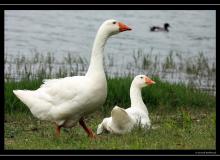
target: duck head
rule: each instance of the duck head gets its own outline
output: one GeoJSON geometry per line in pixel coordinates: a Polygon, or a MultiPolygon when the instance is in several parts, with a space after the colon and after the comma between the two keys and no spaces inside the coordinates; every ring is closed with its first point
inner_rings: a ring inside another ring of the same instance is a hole
{"type": "Polygon", "coordinates": [[[169,23],[165,23],[164,26],[165,29],[169,29],[167,28],[170,27],[169,23]]]}

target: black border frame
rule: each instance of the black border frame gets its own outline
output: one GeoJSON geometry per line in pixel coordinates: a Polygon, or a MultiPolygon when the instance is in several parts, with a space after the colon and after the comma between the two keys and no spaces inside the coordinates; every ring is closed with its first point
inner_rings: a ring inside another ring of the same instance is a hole
{"type": "MultiPolygon", "coordinates": [[[[0,156],[3,155],[54,155],[59,156],[57,155],[88,156],[98,156],[96,155],[105,156],[130,156],[126,158],[137,156],[141,156],[164,155],[162,156],[172,155],[201,156],[210,156],[219,155],[217,144],[217,136],[219,133],[217,126],[219,119],[217,115],[219,109],[216,106],[216,116],[217,120],[216,125],[216,150],[4,150],[4,109],[5,108],[1,107],[0,113],[1,123],[0,131],[1,135],[0,140],[1,145],[0,156]]],[[[219,17],[219,13],[217,10],[218,6],[214,5],[132,5],[128,4],[122,5],[67,5],[59,5],[53,4],[51,5],[2,5],[3,10],[0,10],[3,26],[2,30],[4,30],[4,10],[33,10],[37,9],[42,10],[98,10],[154,10],[211,10],[216,10],[216,28],[218,29],[217,21],[217,17],[219,17]]],[[[2,38],[2,42],[4,47],[4,31],[0,32],[2,38]]],[[[0,97],[4,97],[4,92],[0,92],[0,97]]],[[[216,54],[217,52],[217,36],[216,36],[216,50],[216,54]]],[[[3,65],[5,62],[0,63],[3,65]]],[[[2,75],[4,74],[2,69],[2,75]]],[[[4,79],[3,77],[2,81],[3,83],[4,79]]],[[[2,52],[4,53],[4,48],[2,52]]],[[[4,103],[4,98],[2,102],[4,103]]],[[[216,34],[217,35],[217,31],[216,29],[216,34]]],[[[2,56],[4,55],[0,54],[2,56]]],[[[217,54],[216,56],[217,59],[217,54]]],[[[216,95],[217,97],[217,92],[216,95]]]]}
{"type": "MultiPolygon", "coordinates": [[[[119,0],[104,0],[106,1],[101,0],[85,1],[77,1],[67,0],[63,0],[61,1],[57,1],[54,3],[59,4],[176,4],[176,3],[181,4],[198,4],[198,1],[194,0],[177,0],[179,1],[165,0],[167,1],[162,0],[152,1],[154,0],[148,1],[144,1],[144,3],[143,2],[143,0],[137,0],[133,1],[123,0],[117,1],[119,0]]],[[[52,4],[55,2],[52,0],[31,0],[33,1],[27,0],[19,0],[21,1],[13,0],[1,0],[1,2],[0,4],[52,4]]],[[[199,0],[200,4],[219,4],[214,0],[199,0]]]]}

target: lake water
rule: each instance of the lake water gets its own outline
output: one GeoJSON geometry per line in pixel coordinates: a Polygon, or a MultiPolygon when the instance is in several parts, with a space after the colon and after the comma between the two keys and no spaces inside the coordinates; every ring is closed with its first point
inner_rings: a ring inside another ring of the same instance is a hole
{"type": "Polygon", "coordinates": [[[111,54],[115,57],[119,57],[118,61],[120,64],[120,58],[129,59],[133,51],[138,49],[149,50],[153,47],[155,54],[159,53],[162,55],[167,55],[171,49],[179,51],[186,56],[196,55],[200,52],[204,52],[209,58],[215,58],[216,52],[216,11],[199,10],[195,10],[188,11],[182,10],[152,10],[148,11],[142,10],[105,10],[99,11],[99,10],[51,11],[30,11],[21,11],[11,11],[5,11],[5,51],[9,54],[21,54],[30,55],[31,51],[36,49],[38,51],[42,53],[51,52],[57,57],[61,56],[70,52],[77,55],[81,55],[89,59],[94,38],[100,25],[104,20],[112,18],[123,22],[133,29],[131,32],[125,32],[112,37],[107,43],[105,51],[106,51],[105,55],[111,54]],[[171,26],[169,33],[161,33],[149,32],[149,26],[156,25],[162,26],[167,21],[171,26]]]}
{"type": "MultiPolygon", "coordinates": [[[[105,50],[105,57],[110,54],[113,58],[114,64],[117,66],[131,61],[133,52],[139,49],[149,52],[153,49],[153,54],[158,54],[162,57],[168,55],[171,50],[178,52],[184,57],[190,57],[198,55],[201,51],[208,58],[210,63],[216,62],[216,12],[213,10],[74,10],[70,11],[54,10],[9,10],[5,12],[5,53],[12,55],[22,54],[28,56],[32,56],[34,49],[41,53],[51,52],[58,59],[70,52],[71,54],[84,57],[89,61],[93,42],[97,31],[102,22],[112,18],[123,22],[133,29],[132,31],[120,33],[120,34],[113,36],[108,40],[105,50]],[[163,26],[166,21],[171,25],[170,32],[150,32],[149,30],[150,26],[155,25],[163,26]]],[[[119,69],[123,71],[123,67],[119,69]]]]}

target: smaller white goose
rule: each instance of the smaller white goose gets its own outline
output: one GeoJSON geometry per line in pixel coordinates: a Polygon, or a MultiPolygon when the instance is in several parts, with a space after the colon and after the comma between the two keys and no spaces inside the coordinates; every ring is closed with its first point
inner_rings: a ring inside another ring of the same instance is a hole
{"type": "Polygon", "coordinates": [[[151,124],[149,117],[147,108],[143,101],[141,94],[141,90],[143,87],[151,85],[155,83],[155,82],[148,77],[144,75],[137,75],[133,80],[130,89],[130,93],[131,107],[124,109],[117,106],[115,106],[111,112],[111,117],[105,118],[103,119],[102,123],[98,125],[97,132],[97,134],[101,134],[103,131],[107,131],[111,133],[118,134],[124,134],[130,132],[135,126],[139,126],[143,128],[150,128],[151,124]]]}

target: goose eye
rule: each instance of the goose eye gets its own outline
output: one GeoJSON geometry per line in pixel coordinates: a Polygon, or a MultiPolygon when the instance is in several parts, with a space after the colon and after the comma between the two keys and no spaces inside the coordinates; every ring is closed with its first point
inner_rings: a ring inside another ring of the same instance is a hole
{"type": "Polygon", "coordinates": [[[140,78],[143,79],[142,75],[140,78]]]}
{"type": "Polygon", "coordinates": [[[114,24],[116,24],[115,20],[113,23],[114,24]]]}

